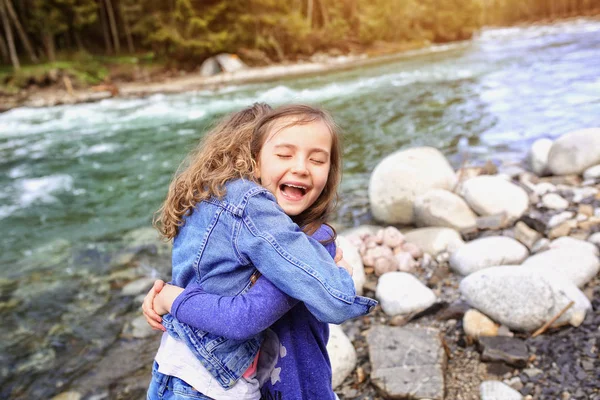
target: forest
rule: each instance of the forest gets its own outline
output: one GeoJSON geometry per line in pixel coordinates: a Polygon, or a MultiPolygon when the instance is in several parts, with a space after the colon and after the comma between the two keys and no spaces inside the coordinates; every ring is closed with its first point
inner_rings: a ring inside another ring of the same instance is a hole
{"type": "Polygon", "coordinates": [[[504,25],[598,13],[600,0],[313,0],[50,0],[0,0],[0,62],[5,70],[18,71],[25,66],[52,64],[60,68],[61,62],[87,64],[101,72],[102,66],[94,63],[100,60],[131,60],[135,63],[147,61],[178,68],[191,68],[212,55],[224,52],[237,54],[251,66],[296,59],[319,52],[343,54],[367,49],[375,43],[438,43],[468,39],[483,26],[504,25]]]}

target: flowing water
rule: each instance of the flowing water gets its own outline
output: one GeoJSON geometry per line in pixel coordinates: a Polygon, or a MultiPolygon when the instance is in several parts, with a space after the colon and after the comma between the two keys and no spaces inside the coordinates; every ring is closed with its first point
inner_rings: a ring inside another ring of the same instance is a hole
{"type": "MultiPolygon", "coordinates": [[[[165,196],[167,186],[176,167],[206,129],[217,117],[260,100],[275,105],[290,102],[318,103],[331,111],[345,132],[344,178],[337,220],[348,226],[370,220],[366,193],[370,173],[381,158],[398,149],[424,145],[438,147],[457,167],[465,155],[472,163],[489,159],[499,162],[521,161],[533,140],[543,137],[553,138],[574,129],[600,126],[600,22],[596,20],[577,20],[550,25],[488,30],[470,42],[452,44],[415,52],[392,63],[321,76],[267,83],[226,87],[216,91],[203,91],[174,95],[156,95],[142,99],[111,99],[96,103],[45,108],[18,108],[0,115],[0,278],[16,284],[32,304],[11,313],[15,329],[34,330],[35,320],[51,322],[64,312],[64,303],[87,294],[81,278],[69,279],[84,270],[93,275],[102,274],[102,252],[86,253],[87,248],[118,243],[128,231],[150,225],[151,216],[165,196]],[[77,248],[84,261],[59,262],[61,249],[77,248]],[[44,314],[44,304],[54,304],[57,310],[44,314]],[[48,282],[56,282],[57,290],[47,290],[48,282]],[[46,293],[45,303],[36,298],[46,293]],[[44,281],[44,291],[35,282],[44,281]]],[[[0,360],[16,359],[14,347],[19,340],[10,337],[0,360]]],[[[80,335],[101,335],[87,332],[80,335]]]]}

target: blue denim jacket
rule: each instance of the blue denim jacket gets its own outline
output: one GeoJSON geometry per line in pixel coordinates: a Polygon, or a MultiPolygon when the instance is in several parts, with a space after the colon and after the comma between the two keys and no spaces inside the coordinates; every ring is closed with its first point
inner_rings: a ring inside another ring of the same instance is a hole
{"type": "MultiPolygon", "coordinates": [[[[193,213],[187,216],[174,241],[172,259],[172,284],[185,288],[190,284],[199,284],[206,292],[229,296],[234,296],[247,290],[251,284],[251,276],[258,270],[284,293],[303,302],[315,317],[323,322],[338,323],[367,313],[378,303],[374,300],[356,295],[352,278],[343,268],[337,267],[324,247],[317,241],[305,235],[277,204],[275,197],[266,189],[248,180],[234,180],[226,185],[227,192],[223,199],[211,199],[198,204],[193,213]]],[[[258,335],[250,340],[238,341],[214,335],[181,323],[169,315],[165,315],[162,322],[171,335],[184,341],[207,369],[225,389],[231,387],[247,369],[258,351],[262,338],[258,335]]]]}

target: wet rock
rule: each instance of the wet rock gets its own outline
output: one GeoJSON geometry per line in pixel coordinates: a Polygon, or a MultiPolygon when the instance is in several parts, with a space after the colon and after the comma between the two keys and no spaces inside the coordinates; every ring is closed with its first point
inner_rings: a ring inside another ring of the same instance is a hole
{"type": "Polygon", "coordinates": [[[357,247],[351,243],[351,241],[343,235],[338,235],[336,239],[336,244],[343,252],[344,259],[353,267],[353,273],[352,278],[354,283],[357,295],[363,295],[363,287],[366,280],[366,277],[361,255],[360,255],[357,247]]]}
{"type": "Polygon", "coordinates": [[[498,325],[486,316],[478,311],[470,308],[463,317],[463,328],[466,334],[473,339],[477,339],[482,336],[497,336],[498,332],[498,325]]]}
{"type": "Polygon", "coordinates": [[[464,245],[464,243],[459,233],[451,228],[446,228],[431,227],[427,228],[423,228],[415,229],[405,233],[405,237],[408,242],[416,244],[421,250],[434,256],[444,251],[449,251],[451,252],[464,245]]]}
{"type": "Polygon", "coordinates": [[[552,174],[557,175],[579,174],[583,173],[586,169],[600,163],[600,128],[589,128],[570,132],[558,138],[553,144],[548,155],[548,166],[552,174]]]}
{"type": "Polygon", "coordinates": [[[140,294],[143,294],[149,291],[153,284],[156,279],[151,277],[144,277],[129,283],[121,289],[121,296],[136,296],[140,294]]]}
{"type": "Polygon", "coordinates": [[[480,337],[478,346],[481,353],[481,357],[483,361],[494,362],[500,361],[512,366],[521,368],[525,366],[529,358],[529,354],[527,346],[522,340],[513,337],[497,336],[494,337],[491,336],[487,337],[480,337]]]}
{"type": "Polygon", "coordinates": [[[147,249],[146,251],[154,252],[158,255],[169,255],[172,247],[171,242],[167,242],[162,240],[158,232],[153,228],[145,227],[128,232],[123,237],[123,242],[127,244],[127,249],[134,250],[142,248],[147,249]]]}
{"type": "Polygon", "coordinates": [[[567,311],[554,325],[559,326],[568,322],[573,318],[578,318],[592,307],[581,291],[564,279],[554,279],[547,274],[542,275],[537,271],[519,266],[499,266],[485,269],[472,274],[463,279],[459,286],[460,291],[468,303],[496,321],[514,330],[533,331],[541,326],[555,315],[572,300],[577,304],[567,311]]]}
{"type": "Polygon", "coordinates": [[[522,265],[538,271],[542,274],[546,272],[554,272],[562,274],[570,281],[580,288],[599,272],[600,268],[600,262],[594,254],[588,251],[577,251],[570,248],[556,248],[532,256],[525,260],[522,265]]]}
{"type": "Polygon", "coordinates": [[[524,245],[513,239],[505,237],[485,237],[468,243],[456,250],[450,257],[450,266],[456,272],[462,275],[468,275],[472,273],[489,267],[501,265],[512,264],[517,265],[524,261],[530,253],[524,245]]]}
{"type": "Polygon", "coordinates": [[[527,193],[521,187],[497,177],[491,176],[481,176],[470,179],[461,185],[460,193],[472,209],[480,215],[484,216],[498,214],[504,212],[507,214],[508,218],[514,220],[520,218],[527,209],[529,205],[529,201],[527,193]]]}
{"type": "Polygon", "coordinates": [[[436,302],[436,297],[432,290],[425,286],[416,278],[410,274],[402,272],[391,272],[381,276],[377,285],[376,293],[376,297],[380,302],[382,309],[386,314],[391,316],[418,312],[428,308],[436,302]]]}
{"type": "Polygon", "coordinates": [[[446,355],[443,349],[439,331],[425,328],[374,326],[367,334],[367,339],[372,370],[371,375],[372,384],[377,387],[386,398],[412,398],[438,400],[444,400],[444,376],[446,365],[446,355]]]}
{"type": "Polygon", "coordinates": [[[522,400],[522,396],[519,392],[507,385],[501,382],[497,381],[484,381],[480,386],[480,390],[481,400],[522,400]]]}
{"type": "Polygon", "coordinates": [[[69,392],[64,392],[57,395],[51,398],[53,399],[50,400],[79,400],[82,398],[82,394],[78,392],[74,391],[67,391],[69,392]]]}
{"type": "Polygon", "coordinates": [[[353,371],[356,366],[357,360],[357,356],[356,351],[350,340],[339,325],[329,325],[330,335],[327,345],[327,352],[329,355],[333,375],[332,380],[332,386],[334,389],[341,385],[345,378],[353,371]]]}
{"type": "Polygon", "coordinates": [[[146,338],[158,335],[158,332],[152,329],[148,323],[143,315],[141,315],[128,322],[123,331],[123,336],[131,338],[146,338]]]}
{"type": "Polygon", "coordinates": [[[429,191],[424,194],[417,197],[414,203],[414,218],[417,226],[431,226],[448,227],[459,231],[473,229],[476,225],[476,216],[463,199],[450,191],[441,189],[435,189],[429,191]]]}
{"type": "Polygon", "coordinates": [[[542,202],[543,206],[549,209],[560,210],[564,210],[569,206],[569,202],[559,195],[555,193],[547,193],[542,198],[542,202]]]}
{"type": "Polygon", "coordinates": [[[583,252],[587,251],[595,255],[595,256],[599,256],[600,254],[598,247],[591,243],[583,240],[577,239],[570,237],[563,237],[553,240],[550,244],[550,249],[571,249],[575,252],[583,251],[583,252]]]}
{"type": "Polygon", "coordinates": [[[538,240],[542,238],[541,234],[535,230],[530,228],[524,222],[520,221],[516,223],[514,231],[515,239],[524,244],[527,248],[532,249],[534,245],[538,240]]]}
{"type": "Polygon", "coordinates": [[[11,297],[12,293],[16,290],[19,284],[20,283],[16,280],[8,279],[4,278],[0,278],[0,302],[8,301],[11,297]]]}
{"type": "Polygon", "coordinates": [[[583,173],[583,178],[586,179],[599,179],[600,177],[600,164],[593,166],[586,169],[583,173]]]}
{"type": "Polygon", "coordinates": [[[527,157],[529,166],[534,173],[539,176],[542,176],[548,173],[548,155],[553,143],[552,139],[544,138],[543,139],[539,139],[534,142],[531,147],[527,157]]]}
{"type": "Polygon", "coordinates": [[[409,224],[413,222],[413,206],[415,198],[431,189],[438,188],[452,190],[456,183],[457,179],[453,169],[440,151],[430,147],[420,147],[396,152],[383,159],[375,168],[370,178],[368,193],[372,214],[378,220],[393,224],[409,224]]]}

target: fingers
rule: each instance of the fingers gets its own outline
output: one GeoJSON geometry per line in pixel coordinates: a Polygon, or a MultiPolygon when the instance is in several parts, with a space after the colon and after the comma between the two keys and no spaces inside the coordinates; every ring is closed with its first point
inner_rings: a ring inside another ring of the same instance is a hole
{"type": "Polygon", "coordinates": [[[153,306],[153,303],[156,296],[163,288],[165,284],[163,280],[156,280],[153,286],[145,297],[142,304],[142,308],[144,316],[147,322],[153,329],[158,330],[165,331],[165,328],[161,325],[162,320],[161,316],[156,313],[153,306]]]}
{"type": "Polygon", "coordinates": [[[343,256],[343,250],[339,247],[337,247],[336,250],[336,254],[334,260],[334,262],[338,263],[338,262],[342,260],[343,256]]]}

